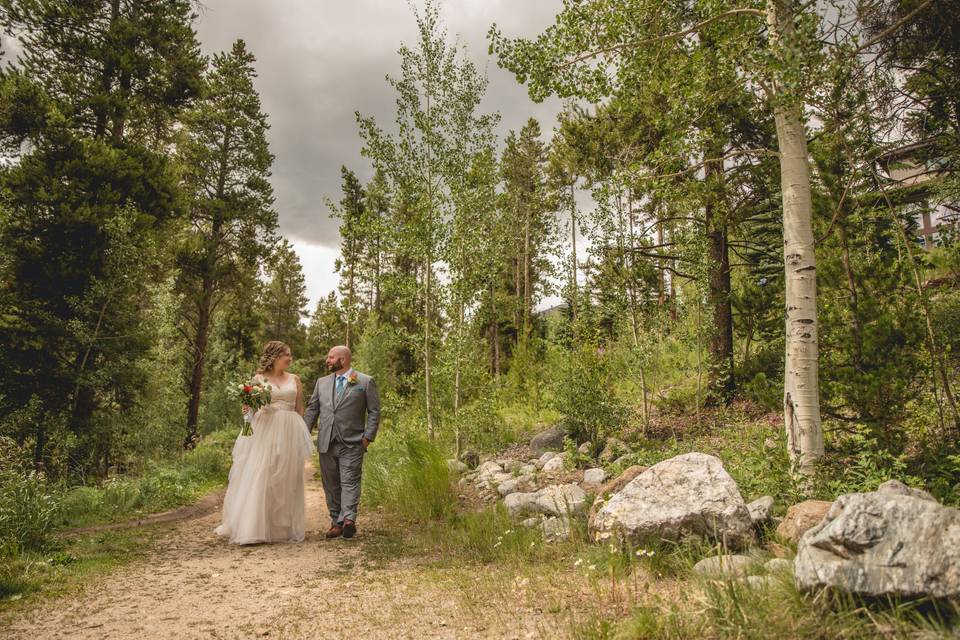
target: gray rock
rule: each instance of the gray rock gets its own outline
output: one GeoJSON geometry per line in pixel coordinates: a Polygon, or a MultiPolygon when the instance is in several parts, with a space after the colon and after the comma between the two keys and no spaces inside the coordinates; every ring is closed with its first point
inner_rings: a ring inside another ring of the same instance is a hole
{"type": "Polygon", "coordinates": [[[537,507],[540,512],[549,515],[567,517],[581,512],[586,506],[587,495],[579,486],[571,484],[548,486],[538,492],[536,502],[537,507]]]}
{"type": "Polygon", "coordinates": [[[746,576],[754,564],[753,559],[747,556],[731,554],[724,554],[705,558],[694,564],[693,571],[698,574],[710,578],[719,579],[738,578],[746,576]]]}
{"type": "Polygon", "coordinates": [[[918,498],[936,502],[936,498],[928,492],[922,489],[912,488],[897,480],[892,479],[883,483],[878,487],[877,491],[900,495],[912,496],[918,498]]]}
{"type": "Polygon", "coordinates": [[[543,536],[546,541],[568,540],[571,535],[571,528],[570,519],[563,517],[550,517],[543,520],[541,524],[541,531],[543,536]]]}
{"type": "Polygon", "coordinates": [[[481,464],[478,468],[477,479],[478,483],[487,483],[491,482],[495,476],[505,473],[503,469],[497,462],[488,461],[481,464]]]}
{"type": "Polygon", "coordinates": [[[558,425],[544,431],[538,434],[532,438],[529,445],[531,452],[534,456],[540,456],[548,451],[562,451],[564,446],[565,429],[558,425]]]}
{"type": "Polygon", "coordinates": [[[518,491],[518,485],[520,484],[520,480],[516,478],[511,478],[506,480],[498,485],[497,490],[501,497],[505,497],[518,491]]]}
{"type": "Polygon", "coordinates": [[[524,464],[517,469],[517,474],[520,476],[531,476],[536,473],[537,469],[536,465],[530,464],[524,464]]]}
{"type": "Polygon", "coordinates": [[[585,455],[590,455],[592,448],[592,443],[588,441],[581,444],[578,448],[578,453],[585,455]]]}
{"type": "Polygon", "coordinates": [[[764,496],[747,504],[747,508],[754,526],[760,526],[765,524],[771,519],[774,502],[774,498],[770,496],[764,496]]]}
{"type": "Polygon", "coordinates": [[[523,520],[520,524],[524,527],[528,528],[532,528],[536,527],[541,523],[541,519],[537,517],[531,517],[523,520]]]}
{"type": "Polygon", "coordinates": [[[557,457],[559,454],[555,452],[545,452],[534,462],[534,466],[538,469],[542,469],[547,462],[555,457],[557,457]]]}
{"type": "Polygon", "coordinates": [[[517,517],[523,515],[537,513],[539,510],[537,505],[538,493],[534,492],[518,492],[509,494],[505,497],[504,502],[506,509],[511,517],[517,517]]]}
{"type": "Polygon", "coordinates": [[[847,494],[838,498],[820,523],[806,532],[800,540],[794,566],[797,588],[807,592],[829,587],[866,597],[953,598],[960,596],[960,510],[942,506],[938,502],[904,492],[900,486],[890,485],[875,492],[847,494]]]}
{"type": "Polygon", "coordinates": [[[457,474],[461,474],[465,472],[469,469],[468,465],[458,460],[454,459],[448,459],[447,462],[448,470],[452,473],[457,474]]]}
{"type": "Polygon", "coordinates": [[[613,464],[614,466],[625,467],[630,465],[633,460],[633,454],[626,454],[614,460],[613,464]]]}
{"type": "Polygon", "coordinates": [[[788,573],[792,571],[792,564],[787,560],[783,558],[772,558],[763,565],[766,571],[771,574],[775,574],[788,573]]]}
{"type": "Polygon", "coordinates": [[[607,479],[608,475],[604,469],[600,468],[595,468],[593,469],[589,469],[585,471],[583,480],[584,484],[595,485],[600,485],[607,479]]]}
{"type": "Polygon", "coordinates": [[[545,473],[554,473],[562,471],[565,465],[565,457],[563,454],[559,454],[549,460],[543,465],[542,470],[545,473]]]}
{"type": "Polygon", "coordinates": [[[737,486],[716,457],[700,453],[689,453],[662,462],[641,473],[607,501],[590,519],[589,528],[592,538],[597,542],[612,539],[642,542],[651,538],[677,540],[693,535],[714,539],[732,549],[745,548],[755,539],[749,513],[737,486]]]}

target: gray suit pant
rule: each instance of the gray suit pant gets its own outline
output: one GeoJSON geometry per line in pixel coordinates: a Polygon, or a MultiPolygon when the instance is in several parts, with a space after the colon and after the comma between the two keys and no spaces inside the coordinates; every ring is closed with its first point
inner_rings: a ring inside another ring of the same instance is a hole
{"type": "Polygon", "coordinates": [[[356,522],[361,491],[361,476],[364,450],[361,444],[347,445],[335,439],[330,444],[326,453],[320,453],[319,458],[322,482],[332,524],[342,524],[346,518],[356,522]]]}

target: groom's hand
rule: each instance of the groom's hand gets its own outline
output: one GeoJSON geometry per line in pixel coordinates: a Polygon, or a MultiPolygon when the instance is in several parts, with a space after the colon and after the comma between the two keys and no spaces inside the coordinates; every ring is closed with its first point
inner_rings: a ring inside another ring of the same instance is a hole
{"type": "Polygon", "coordinates": [[[361,441],[364,451],[366,452],[371,441],[368,439],[364,437],[361,441]]]}

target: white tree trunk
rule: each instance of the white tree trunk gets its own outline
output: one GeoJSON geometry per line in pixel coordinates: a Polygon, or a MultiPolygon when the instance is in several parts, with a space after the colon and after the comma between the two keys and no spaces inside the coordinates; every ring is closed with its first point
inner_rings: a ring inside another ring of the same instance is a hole
{"type": "MultiPolygon", "coordinates": [[[[785,342],[784,417],[788,448],[791,460],[802,474],[811,474],[816,461],[825,451],[820,417],[818,379],[818,342],[815,243],[812,228],[812,213],[809,158],[800,104],[785,96],[776,80],[771,93],[779,148],[783,214],[785,277],[785,342]]],[[[788,5],[782,0],[769,0],[767,8],[771,47],[789,46],[794,17],[788,5]]]]}

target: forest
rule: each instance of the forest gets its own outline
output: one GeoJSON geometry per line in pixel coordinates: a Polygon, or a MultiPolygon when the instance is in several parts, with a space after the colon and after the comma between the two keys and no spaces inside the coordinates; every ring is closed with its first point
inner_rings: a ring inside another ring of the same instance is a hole
{"type": "MultiPolygon", "coordinates": [[[[411,8],[419,37],[397,45],[400,73],[386,78],[396,97],[395,119],[384,123],[356,104],[357,145],[369,165],[342,167],[341,190],[316,209],[340,223],[339,287],[309,309],[304,269],[290,241],[279,234],[268,120],[258,94],[255,53],[241,40],[211,58],[200,54],[193,0],[2,0],[0,24],[19,45],[0,77],[0,600],[44,589],[36,558],[67,557],[61,532],[185,505],[225,482],[241,410],[226,387],[252,372],[266,340],[283,340],[293,349],[293,370],[312,388],[332,345],[351,347],[356,368],[375,377],[383,403],[383,435],[374,448],[368,501],[419,521],[447,519],[463,488],[452,475],[428,485],[430,461],[493,459],[552,426],[563,430],[567,468],[604,466],[611,475],[694,451],[718,455],[746,497],[773,496],[777,518],[793,503],[872,491],[893,478],[953,508],[960,504],[960,7],[955,0],[670,0],[565,0],[553,23],[531,39],[490,24],[487,52],[469,51],[443,26],[441,1],[411,8]],[[501,138],[481,57],[510,72],[536,102],[557,95],[565,105],[554,126],[532,119],[501,138]]],[[[614,636],[608,610],[577,637],[682,637],[692,629],[614,636]]],[[[879,627],[833,636],[795,628],[778,637],[872,637],[879,627]]],[[[712,622],[702,637],[751,637],[712,622]]]]}

